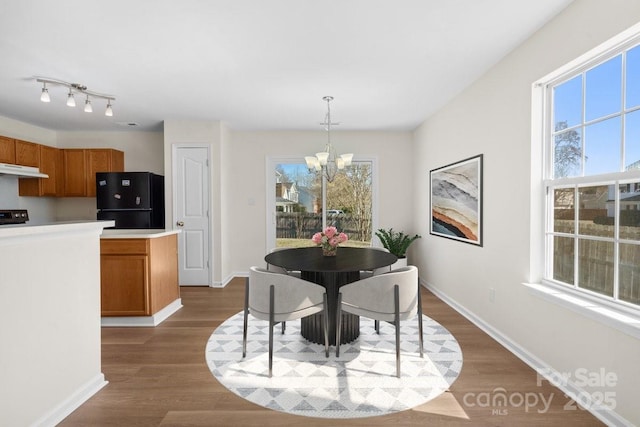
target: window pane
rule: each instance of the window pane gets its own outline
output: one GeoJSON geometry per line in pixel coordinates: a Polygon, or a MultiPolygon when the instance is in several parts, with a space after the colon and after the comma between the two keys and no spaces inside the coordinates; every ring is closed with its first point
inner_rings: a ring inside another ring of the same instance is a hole
{"type": "Polygon", "coordinates": [[[637,304],[640,304],[640,245],[620,244],[619,249],[619,299],[625,301],[637,304]]]}
{"type": "Polygon", "coordinates": [[[640,169],[640,110],[625,115],[625,170],[634,169],[640,169]]]}
{"type": "Polygon", "coordinates": [[[345,168],[343,173],[338,173],[332,183],[328,183],[327,190],[327,210],[337,212],[327,214],[327,224],[336,226],[340,230],[348,234],[349,240],[340,246],[369,246],[371,242],[372,232],[372,162],[353,162],[351,167],[345,168]]]}
{"type": "Polygon", "coordinates": [[[620,116],[585,127],[585,176],[604,173],[619,172],[621,159],[620,149],[621,145],[621,135],[620,116]]]}
{"type": "Polygon", "coordinates": [[[640,45],[627,52],[626,61],[626,108],[631,108],[640,105],[640,45]]]}
{"type": "Polygon", "coordinates": [[[621,111],[621,55],[619,55],[588,71],[585,78],[586,84],[585,106],[586,114],[585,112],[586,121],[590,121],[606,115],[621,111]]]}
{"type": "Polygon", "coordinates": [[[554,140],[554,178],[580,176],[582,168],[582,144],[581,129],[575,129],[566,131],[555,135],[554,140]]]}
{"type": "Polygon", "coordinates": [[[554,232],[567,233],[571,234],[575,232],[575,224],[574,197],[575,191],[571,188],[567,188],[563,189],[554,189],[554,219],[553,230],[554,232]]]}
{"type": "Polygon", "coordinates": [[[555,131],[574,126],[582,122],[582,76],[578,75],[572,79],[562,84],[555,87],[553,95],[554,103],[553,110],[555,127],[555,131]]]}
{"type": "Polygon", "coordinates": [[[295,247],[314,246],[310,239],[312,234],[321,228],[322,221],[319,206],[321,199],[320,181],[314,173],[310,173],[305,163],[284,163],[276,165],[275,208],[276,247],[295,247]]]}
{"type": "Polygon", "coordinates": [[[553,266],[553,279],[562,282],[573,285],[574,283],[574,239],[569,237],[562,237],[554,236],[553,241],[554,245],[553,266]]]}
{"type": "Polygon", "coordinates": [[[607,186],[580,187],[578,190],[578,197],[579,209],[578,213],[579,227],[579,234],[583,235],[607,237],[614,238],[615,202],[614,185],[607,186]]]}
{"type": "Polygon", "coordinates": [[[613,242],[579,239],[578,244],[578,265],[579,287],[585,289],[609,296],[613,296],[614,258],[614,246],[613,242]]]}
{"type": "Polygon", "coordinates": [[[623,239],[640,241],[640,182],[631,182],[633,183],[619,184],[620,211],[619,218],[620,224],[619,237],[623,239]]]}

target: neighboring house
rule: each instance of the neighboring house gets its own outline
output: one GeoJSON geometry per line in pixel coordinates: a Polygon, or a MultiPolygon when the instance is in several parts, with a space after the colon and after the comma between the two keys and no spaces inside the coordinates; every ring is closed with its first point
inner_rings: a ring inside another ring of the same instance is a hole
{"type": "MultiPolygon", "coordinates": [[[[620,186],[620,211],[629,210],[640,210],[640,183],[628,183],[620,186]]],[[[611,185],[609,189],[609,198],[606,203],[607,211],[607,216],[613,217],[615,212],[615,186],[611,185]]]]}
{"type": "Polygon", "coordinates": [[[318,205],[316,197],[313,194],[311,190],[305,187],[298,187],[297,183],[287,182],[283,182],[284,177],[280,172],[276,171],[276,211],[281,212],[294,212],[296,204],[304,207],[306,212],[313,213],[318,213],[318,205]]]}
{"type": "Polygon", "coordinates": [[[276,210],[282,212],[294,212],[294,206],[298,204],[299,195],[296,183],[290,183],[276,182],[276,210]]]}

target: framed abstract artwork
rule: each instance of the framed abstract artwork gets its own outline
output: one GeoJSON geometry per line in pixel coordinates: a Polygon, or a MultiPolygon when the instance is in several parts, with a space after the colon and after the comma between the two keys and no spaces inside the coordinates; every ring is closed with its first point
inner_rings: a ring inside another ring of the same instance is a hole
{"type": "Polygon", "coordinates": [[[452,239],[482,247],[482,195],[483,155],[481,154],[430,171],[430,205],[432,217],[431,221],[430,234],[452,239]]]}

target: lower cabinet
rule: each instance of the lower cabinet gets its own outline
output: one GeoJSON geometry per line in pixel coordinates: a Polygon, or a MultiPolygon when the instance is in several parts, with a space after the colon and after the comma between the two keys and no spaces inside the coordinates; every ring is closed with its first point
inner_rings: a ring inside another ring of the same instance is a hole
{"type": "Polygon", "coordinates": [[[177,248],[177,235],[173,234],[162,237],[146,238],[101,238],[101,316],[149,316],[154,314],[179,298],[177,248]]]}

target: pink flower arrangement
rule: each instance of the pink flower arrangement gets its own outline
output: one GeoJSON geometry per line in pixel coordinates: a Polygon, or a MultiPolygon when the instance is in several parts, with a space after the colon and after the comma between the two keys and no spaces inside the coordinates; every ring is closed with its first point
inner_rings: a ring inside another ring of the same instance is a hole
{"type": "Polygon", "coordinates": [[[348,236],[342,232],[339,233],[336,227],[331,226],[324,229],[323,231],[315,233],[312,238],[312,241],[318,245],[320,245],[325,249],[329,250],[334,249],[340,244],[348,240],[348,236]]]}

